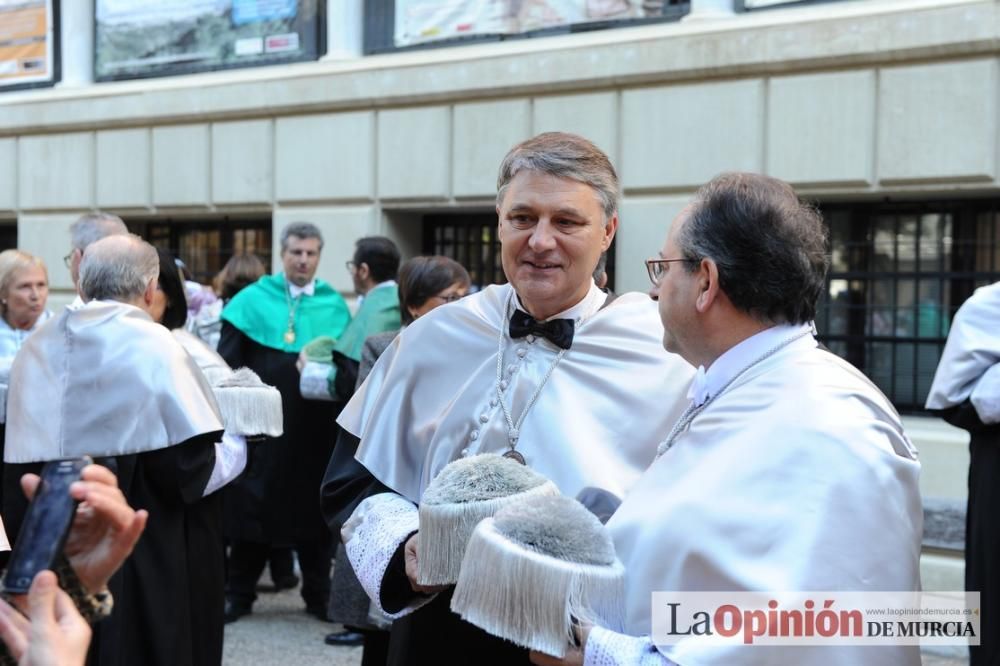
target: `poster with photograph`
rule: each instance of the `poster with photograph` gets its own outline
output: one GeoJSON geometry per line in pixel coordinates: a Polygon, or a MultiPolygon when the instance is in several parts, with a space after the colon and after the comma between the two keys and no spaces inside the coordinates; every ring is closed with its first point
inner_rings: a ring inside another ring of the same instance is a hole
{"type": "Polygon", "coordinates": [[[54,55],[55,41],[53,33],[53,16],[51,0],[0,0],[0,89],[33,84],[48,84],[54,81],[54,55]]]}
{"type": "Polygon", "coordinates": [[[95,31],[96,80],[110,80],[195,72],[316,59],[321,55],[318,3],[325,0],[96,0],[95,31]]]}
{"type": "Polygon", "coordinates": [[[646,17],[641,0],[396,0],[395,43],[398,47],[475,35],[508,35],[596,21],[604,21],[646,17]]]}

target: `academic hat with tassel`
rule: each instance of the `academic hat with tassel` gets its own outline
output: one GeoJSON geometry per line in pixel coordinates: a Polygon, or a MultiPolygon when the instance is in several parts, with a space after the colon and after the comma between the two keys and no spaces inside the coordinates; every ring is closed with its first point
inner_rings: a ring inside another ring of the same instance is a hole
{"type": "Polygon", "coordinates": [[[419,508],[419,531],[417,571],[418,582],[423,585],[451,585],[458,580],[466,545],[473,530],[482,519],[492,516],[503,507],[517,499],[530,499],[559,494],[556,486],[543,476],[514,460],[495,454],[486,453],[459,459],[445,466],[431,482],[422,496],[419,508]]]}
{"type": "Polygon", "coordinates": [[[260,436],[278,437],[283,433],[283,420],[281,396],[278,390],[262,382],[256,373],[245,367],[225,375],[213,376],[209,378],[226,430],[232,433],[251,437],[260,436]]]}
{"type": "Polygon", "coordinates": [[[563,496],[550,496],[512,503],[478,525],[469,540],[458,581],[451,602],[451,609],[467,621],[492,634],[527,648],[562,658],[568,645],[575,642],[573,627],[576,622],[587,622],[621,632],[624,624],[624,567],[618,559],[609,533],[596,517],[576,500],[563,496]]]}

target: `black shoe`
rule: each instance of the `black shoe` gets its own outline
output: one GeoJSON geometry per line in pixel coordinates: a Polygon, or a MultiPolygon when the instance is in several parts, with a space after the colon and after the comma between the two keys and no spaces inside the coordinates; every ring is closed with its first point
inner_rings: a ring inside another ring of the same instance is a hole
{"type": "Polygon", "coordinates": [[[288,575],[280,577],[273,582],[274,592],[279,592],[285,590],[293,589],[298,586],[300,580],[299,577],[294,574],[288,574],[288,575]]]}
{"type": "Polygon", "coordinates": [[[333,646],[358,646],[363,644],[365,636],[361,633],[345,629],[345,630],[328,634],[324,639],[325,644],[333,646]]]}
{"type": "Polygon", "coordinates": [[[326,606],[307,606],[305,610],[306,613],[324,622],[331,623],[333,622],[328,619],[326,606]]]}
{"type": "Polygon", "coordinates": [[[252,610],[250,606],[237,603],[228,600],[225,602],[224,619],[224,623],[228,624],[236,621],[243,616],[251,614],[252,610]]]}

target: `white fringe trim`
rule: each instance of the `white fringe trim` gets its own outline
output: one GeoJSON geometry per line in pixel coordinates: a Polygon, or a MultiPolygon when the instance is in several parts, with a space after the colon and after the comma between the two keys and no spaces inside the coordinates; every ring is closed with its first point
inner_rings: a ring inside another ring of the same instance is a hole
{"type": "Polygon", "coordinates": [[[568,562],[537,553],[511,541],[498,532],[491,517],[481,522],[470,538],[459,578],[451,603],[451,609],[467,621],[492,634],[524,647],[562,658],[572,640],[572,618],[622,632],[624,624],[624,568],[618,558],[609,566],[591,565],[568,562]]]}
{"type": "Polygon", "coordinates": [[[273,437],[281,436],[283,429],[283,420],[281,396],[277,389],[269,386],[252,387],[232,387],[217,387],[213,389],[222,417],[223,423],[227,431],[245,436],[262,435],[273,437]]]}
{"type": "Polygon", "coordinates": [[[472,502],[429,505],[421,504],[419,508],[420,534],[417,573],[418,582],[423,585],[452,585],[458,580],[467,543],[477,524],[485,518],[491,517],[498,511],[512,502],[535,496],[558,495],[560,490],[550,480],[526,491],[509,496],[472,502]]]}

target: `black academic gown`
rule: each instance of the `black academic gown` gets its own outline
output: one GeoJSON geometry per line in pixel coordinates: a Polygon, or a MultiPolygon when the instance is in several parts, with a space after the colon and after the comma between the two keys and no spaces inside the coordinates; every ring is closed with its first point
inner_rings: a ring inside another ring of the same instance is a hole
{"type": "Polygon", "coordinates": [[[966,590],[981,592],[982,646],[970,647],[970,666],[991,665],[1000,664],[1000,550],[1000,531],[995,524],[1000,510],[1000,429],[1000,425],[987,425],[982,422],[970,401],[966,401],[959,406],[935,412],[953,425],[967,430],[970,434],[970,464],[968,480],[968,497],[965,554],[965,578],[966,590]]]}
{"type": "MultiPolygon", "coordinates": [[[[500,638],[493,636],[465,621],[450,610],[452,590],[448,590],[420,609],[392,623],[387,665],[394,666],[434,664],[442,666],[462,666],[472,664],[479,666],[499,666],[529,664],[528,651],[500,638]]],[[[321,501],[324,516],[331,531],[339,536],[342,525],[365,498],[384,492],[392,492],[354,458],[360,439],[341,429],[333,455],[330,459],[321,489],[321,501]]],[[[392,558],[382,583],[381,600],[383,608],[391,612],[399,611],[417,596],[409,586],[401,546],[392,558]]]]}
{"type": "MultiPolygon", "coordinates": [[[[165,449],[96,460],[114,470],[123,493],[131,507],[149,511],[148,525],[130,557],[108,583],[115,602],[112,616],[95,626],[88,663],[103,666],[216,666],[221,663],[223,638],[224,574],[221,498],[218,492],[202,497],[215,463],[215,443],[221,439],[221,431],[204,434],[165,449]]],[[[44,463],[5,464],[4,516],[19,528],[27,505],[20,491],[13,492],[22,473],[39,471],[44,463]]]]}
{"type": "Polygon", "coordinates": [[[339,404],[303,399],[299,390],[299,373],[295,366],[298,355],[266,347],[255,342],[227,322],[223,322],[218,352],[232,368],[248,367],[258,374],[263,382],[275,387],[282,396],[284,435],[252,445],[246,472],[238,481],[225,489],[225,535],[230,539],[264,544],[289,545],[294,543],[322,541],[329,538],[317,499],[318,490],[333,448],[339,404]]]}

